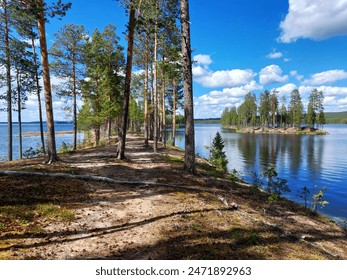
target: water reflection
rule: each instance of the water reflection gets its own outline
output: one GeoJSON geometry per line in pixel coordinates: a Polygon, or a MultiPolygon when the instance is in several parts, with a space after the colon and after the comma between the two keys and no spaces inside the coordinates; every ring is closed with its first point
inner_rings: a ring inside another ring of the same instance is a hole
{"type": "MultiPolygon", "coordinates": [[[[327,190],[324,198],[329,201],[329,205],[322,209],[322,212],[329,215],[337,220],[347,220],[347,176],[345,169],[347,162],[347,126],[326,126],[331,135],[321,136],[291,135],[269,135],[239,134],[223,129],[218,125],[196,125],[195,129],[196,133],[196,151],[199,155],[207,158],[209,153],[203,146],[210,145],[211,141],[217,132],[220,132],[225,142],[225,149],[229,162],[228,168],[230,171],[235,169],[241,173],[243,178],[248,182],[252,182],[252,172],[254,171],[258,174],[262,174],[268,168],[269,164],[275,164],[279,177],[287,180],[292,191],[287,197],[301,203],[295,193],[306,185],[310,190],[316,185],[320,187],[326,186],[327,190]]],[[[176,145],[184,148],[184,131],[182,130],[177,133],[176,145]]]]}

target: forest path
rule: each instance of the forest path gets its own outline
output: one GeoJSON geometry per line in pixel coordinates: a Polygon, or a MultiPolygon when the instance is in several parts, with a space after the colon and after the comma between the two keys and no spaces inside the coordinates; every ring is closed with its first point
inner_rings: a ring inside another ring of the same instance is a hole
{"type": "Polygon", "coordinates": [[[0,232],[0,259],[2,252],[8,252],[7,258],[24,259],[347,259],[347,244],[346,231],[290,201],[281,200],[270,206],[268,199],[268,194],[245,186],[244,184],[212,176],[215,171],[202,159],[197,158],[199,175],[193,176],[186,173],[183,168],[183,151],[173,148],[159,149],[159,153],[154,154],[151,148],[143,148],[144,139],[129,133],[126,152],[127,159],[123,161],[115,160],[116,149],[114,145],[83,150],[70,154],[61,155],[62,162],[52,166],[42,165],[42,159],[34,159],[0,164],[0,169],[35,172],[62,173],[108,177],[119,181],[140,182],[136,184],[126,184],[44,176],[0,176],[0,185],[4,194],[0,193],[0,202],[6,206],[13,202],[13,196],[22,205],[30,207],[38,198],[47,197],[57,206],[72,211],[75,218],[67,222],[38,216],[29,226],[37,231],[16,232],[10,231],[0,232]]]}
{"type": "MultiPolygon", "coordinates": [[[[181,198],[177,193],[183,191],[161,186],[149,186],[145,183],[133,186],[104,183],[89,181],[79,183],[87,187],[90,194],[87,200],[74,207],[75,220],[67,223],[47,222],[43,224],[44,234],[35,235],[30,238],[23,238],[16,247],[23,249],[18,255],[22,258],[47,259],[95,259],[124,258],[128,259],[137,258],[156,258],[156,245],[163,239],[162,232],[164,228],[173,228],[172,218],[179,216],[188,211],[200,210],[189,205],[182,205],[181,198]]],[[[160,154],[153,153],[152,148],[144,148],[143,139],[129,133],[127,140],[126,160],[120,161],[115,159],[116,149],[114,145],[83,150],[75,154],[62,154],[63,165],[67,165],[75,170],[80,175],[89,175],[106,177],[122,181],[142,181],[166,184],[170,182],[184,186],[188,182],[184,177],[192,177],[179,168],[175,167],[160,154]]]]}

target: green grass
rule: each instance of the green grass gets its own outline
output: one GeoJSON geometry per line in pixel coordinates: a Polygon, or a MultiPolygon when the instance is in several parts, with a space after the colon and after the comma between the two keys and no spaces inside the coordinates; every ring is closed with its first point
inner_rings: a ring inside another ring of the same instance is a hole
{"type": "Polygon", "coordinates": [[[0,216],[5,222],[0,222],[0,231],[4,231],[14,226],[25,228],[29,224],[40,218],[43,218],[51,220],[56,220],[66,222],[74,220],[74,215],[72,211],[63,207],[49,203],[49,204],[22,205],[12,205],[4,206],[0,207],[0,216]]]}

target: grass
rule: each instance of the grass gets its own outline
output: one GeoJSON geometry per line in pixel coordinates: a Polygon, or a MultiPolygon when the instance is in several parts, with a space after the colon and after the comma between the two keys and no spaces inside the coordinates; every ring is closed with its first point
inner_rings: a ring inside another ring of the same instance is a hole
{"type": "Polygon", "coordinates": [[[74,215],[72,211],[66,208],[55,205],[50,203],[48,204],[20,205],[0,206],[0,219],[7,222],[0,222],[0,231],[8,231],[8,230],[21,228],[22,230],[26,230],[26,225],[35,222],[37,219],[42,218],[49,220],[56,220],[66,222],[74,220],[74,215]]]}

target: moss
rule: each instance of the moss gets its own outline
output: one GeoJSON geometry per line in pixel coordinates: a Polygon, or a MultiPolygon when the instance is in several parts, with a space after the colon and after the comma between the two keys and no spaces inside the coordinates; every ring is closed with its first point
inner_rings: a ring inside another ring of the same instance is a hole
{"type": "Polygon", "coordinates": [[[40,215],[48,219],[57,219],[61,221],[66,222],[74,220],[74,215],[72,211],[68,209],[61,207],[57,205],[49,204],[39,204],[41,205],[37,205],[36,209],[40,215]]]}

